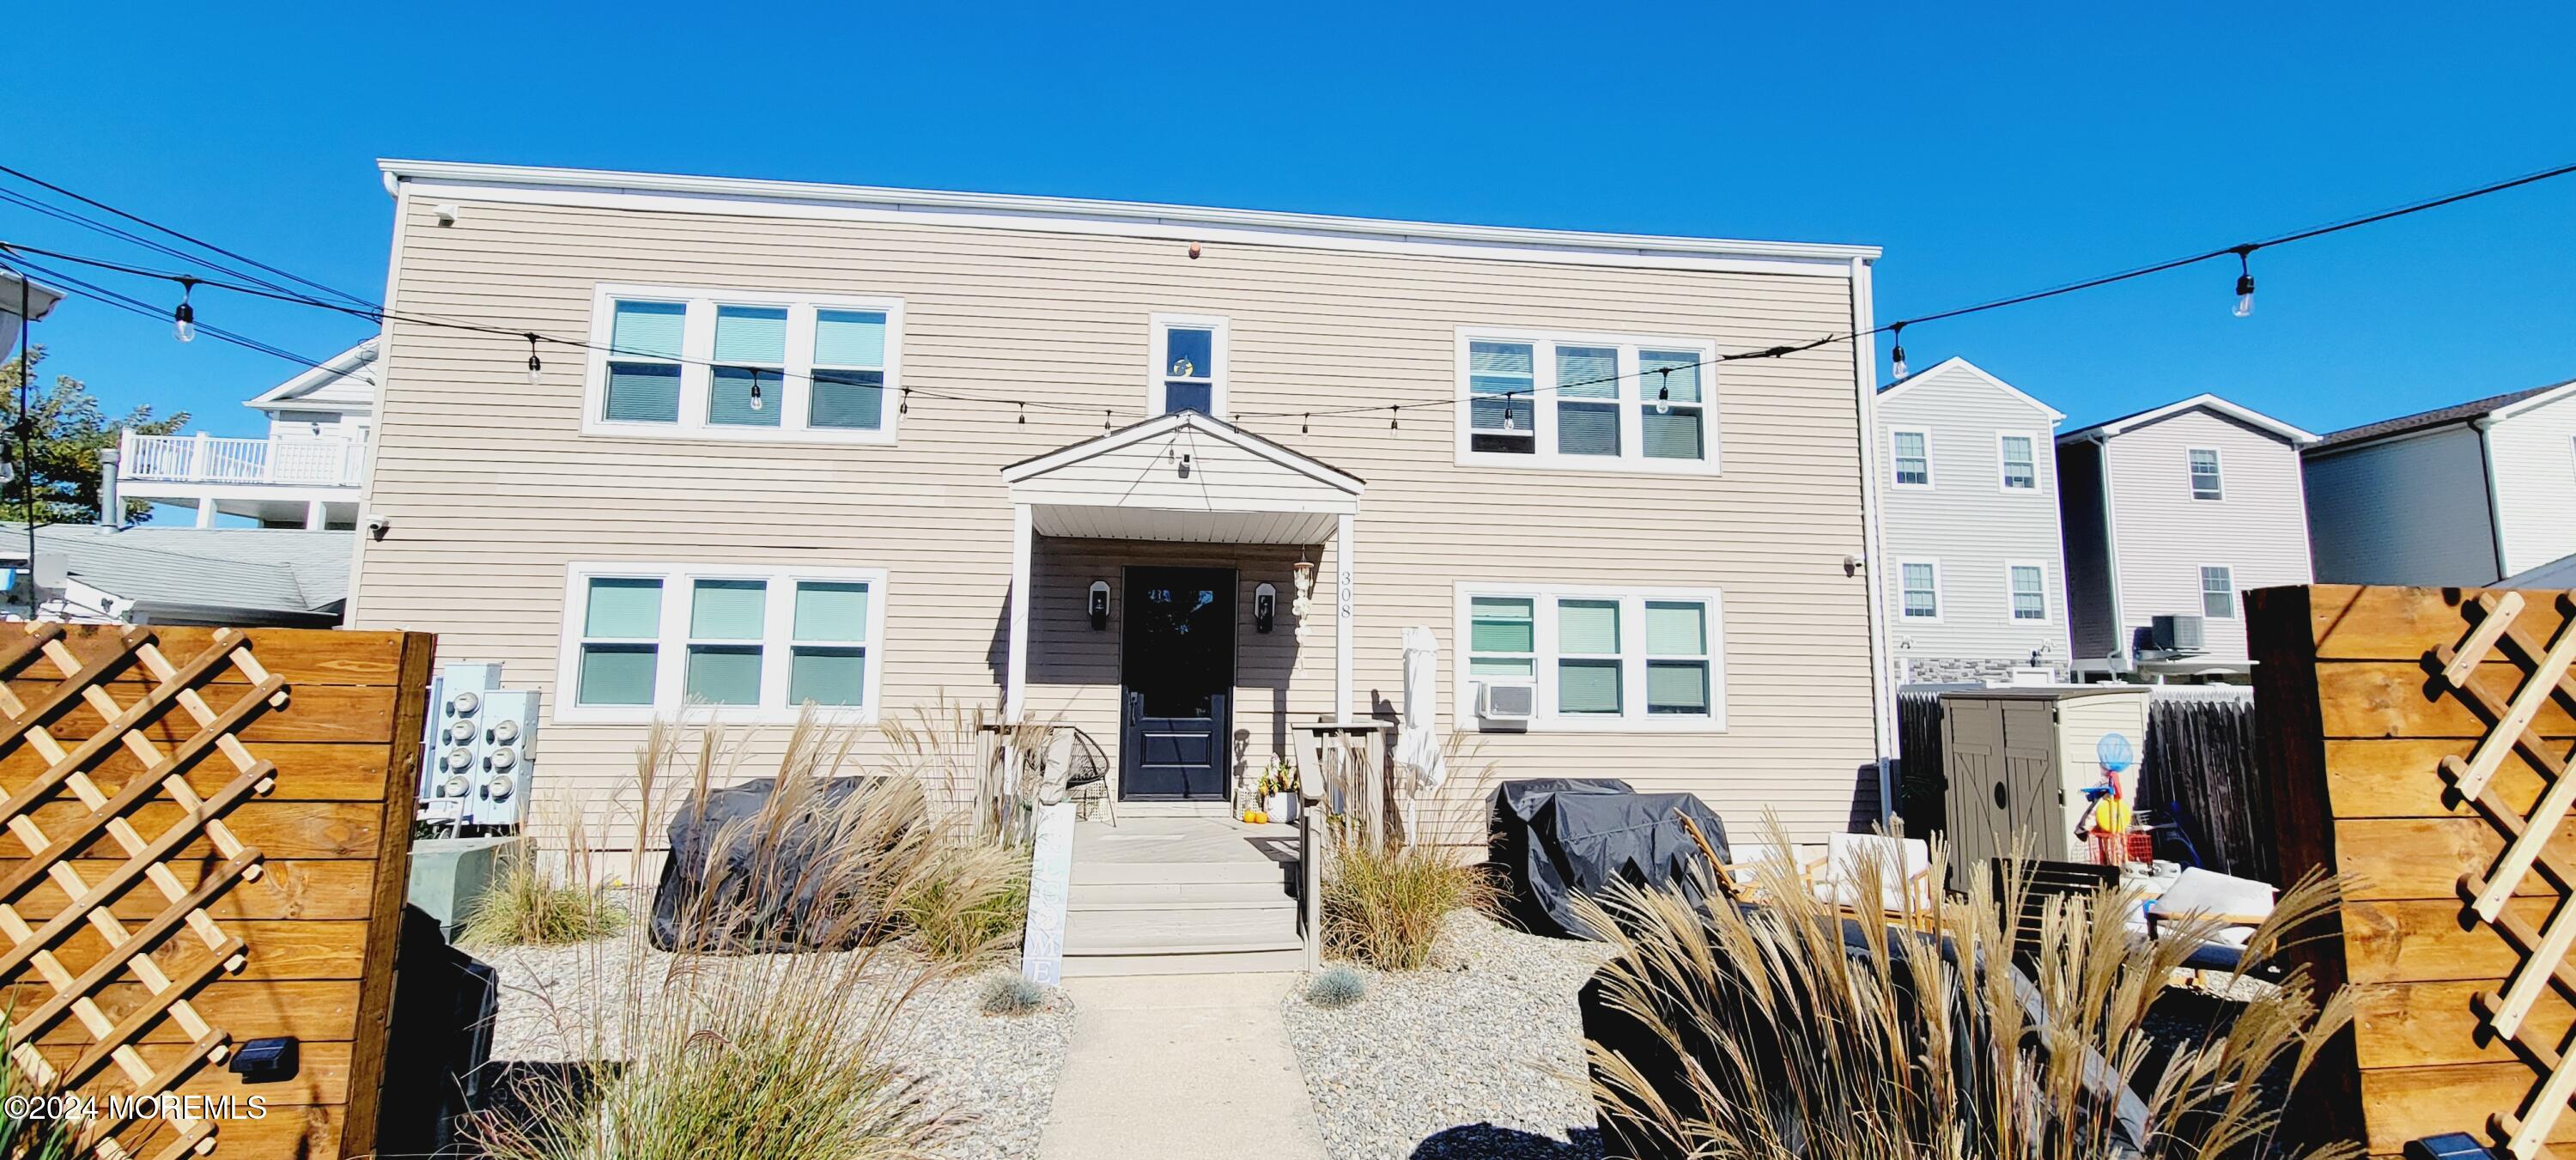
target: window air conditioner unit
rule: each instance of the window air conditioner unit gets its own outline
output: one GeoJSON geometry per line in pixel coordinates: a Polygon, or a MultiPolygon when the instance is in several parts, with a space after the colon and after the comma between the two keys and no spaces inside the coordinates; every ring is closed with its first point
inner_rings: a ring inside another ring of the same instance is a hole
{"type": "Polygon", "coordinates": [[[1477,683],[1476,712],[1481,722],[1525,724],[1535,718],[1536,688],[1533,681],[1486,680],[1477,683]]]}
{"type": "Polygon", "coordinates": [[[2153,617],[2151,634],[2154,647],[2164,651],[2182,653],[2196,653],[2204,650],[2204,616],[2183,614],[2179,615],[2158,615],[2153,617]]]}

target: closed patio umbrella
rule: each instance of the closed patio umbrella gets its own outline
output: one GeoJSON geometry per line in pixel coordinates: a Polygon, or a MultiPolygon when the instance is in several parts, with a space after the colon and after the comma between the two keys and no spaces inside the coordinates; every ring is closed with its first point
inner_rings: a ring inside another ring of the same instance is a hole
{"type": "Polygon", "coordinates": [[[1411,771],[1413,791],[1436,790],[1445,779],[1446,771],[1436,726],[1436,694],[1439,666],[1439,650],[1435,633],[1431,628],[1416,626],[1403,630],[1404,683],[1395,757],[1397,768],[1411,771]]]}

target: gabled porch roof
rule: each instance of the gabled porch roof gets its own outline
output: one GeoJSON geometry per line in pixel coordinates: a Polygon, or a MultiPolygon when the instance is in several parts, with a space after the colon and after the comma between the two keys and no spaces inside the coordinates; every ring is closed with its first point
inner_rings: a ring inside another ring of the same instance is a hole
{"type": "Polygon", "coordinates": [[[1155,417],[1003,468],[1012,504],[1030,507],[1035,531],[1052,536],[1266,544],[1315,544],[1333,537],[1339,519],[1356,514],[1364,481],[1294,450],[1198,412],[1184,411],[1155,417]]]}

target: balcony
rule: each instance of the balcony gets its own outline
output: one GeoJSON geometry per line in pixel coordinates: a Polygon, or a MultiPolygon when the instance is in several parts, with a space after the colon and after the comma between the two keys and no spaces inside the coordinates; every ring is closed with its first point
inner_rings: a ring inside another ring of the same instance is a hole
{"type": "Polygon", "coordinates": [[[292,437],[256,438],[138,435],[130,431],[123,434],[118,472],[119,490],[124,498],[196,505],[199,526],[214,526],[218,515],[239,516],[269,527],[353,527],[366,450],[363,442],[332,438],[292,437]]]}

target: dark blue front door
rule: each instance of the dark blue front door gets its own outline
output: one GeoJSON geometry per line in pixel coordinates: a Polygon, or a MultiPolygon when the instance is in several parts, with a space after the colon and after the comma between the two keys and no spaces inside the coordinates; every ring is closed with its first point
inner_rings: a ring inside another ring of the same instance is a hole
{"type": "Polygon", "coordinates": [[[1234,684],[1235,574],[1231,569],[1135,567],[1126,571],[1122,633],[1122,798],[1148,800],[1225,800],[1230,763],[1230,695],[1234,684]]]}

